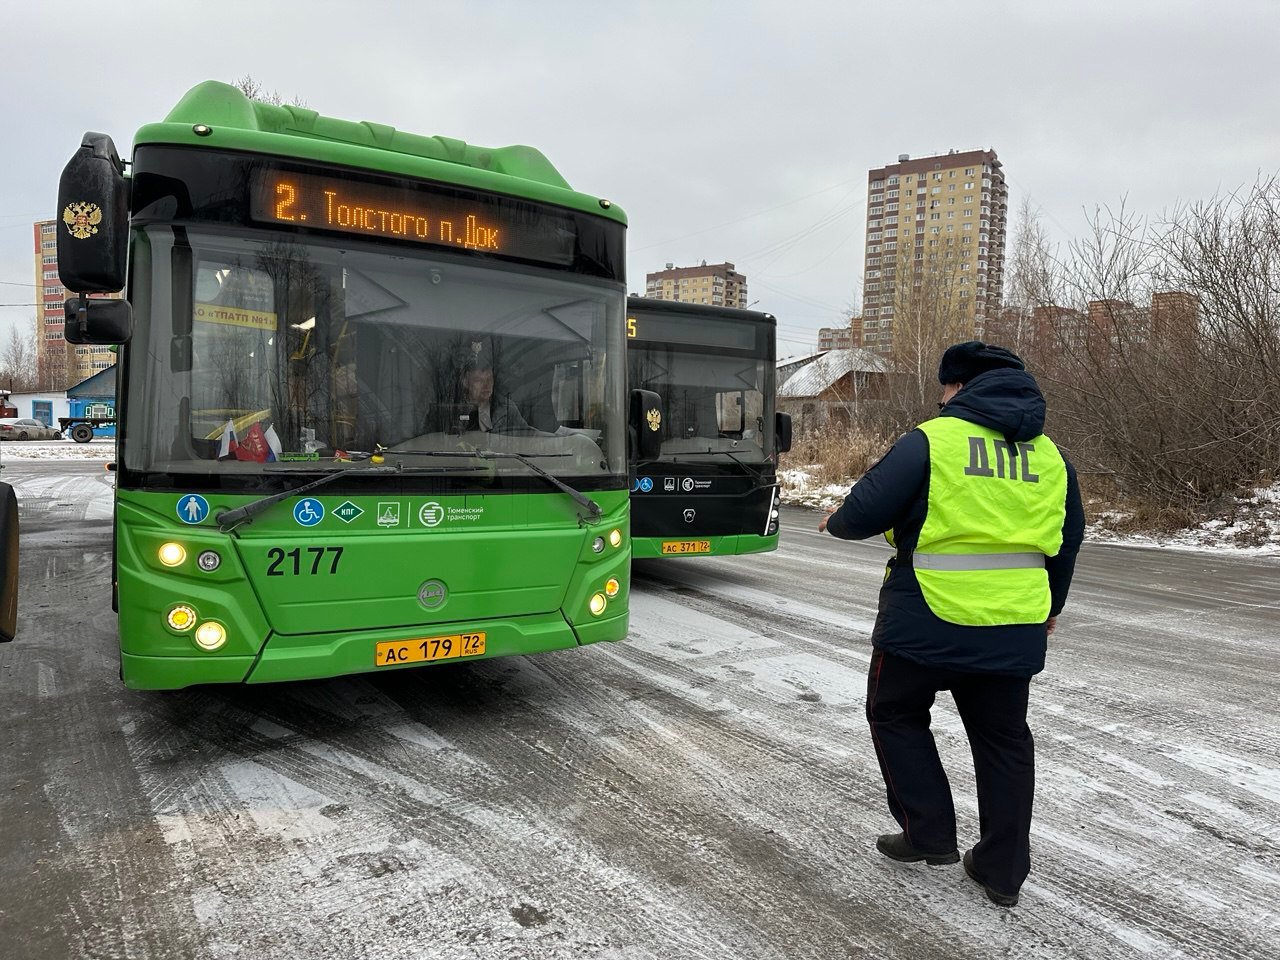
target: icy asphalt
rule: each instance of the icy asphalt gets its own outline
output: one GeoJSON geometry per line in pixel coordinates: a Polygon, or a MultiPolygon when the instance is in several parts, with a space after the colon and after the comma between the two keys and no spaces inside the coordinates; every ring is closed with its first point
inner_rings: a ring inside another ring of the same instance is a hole
{"type": "MultiPolygon", "coordinates": [[[[629,641],[538,656],[302,684],[147,693],[126,691],[117,679],[115,621],[108,603],[110,484],[99,463],[7,462],[3,477],[18,488],[23,516],[20,639],[0,649],[0,956],[21,960],[81,958],[792,958],[1266,958],[1280,956],[1280,563],[1198,553],[1087,546],[1047,670],[1033,683],[1031,721],[1039,749],[1033,872],[1015,911],[990,905],[959,868],[895,865],[873,851],[873,835],[891,828],[863,714],[868,641],[885,548],[840,542],[813,532],[817,514],[784,510],[782,546],[773,556],[656,562],[636,567],[629,641]]],[[[956,795],[963,843],[977,839],[971,763],[954,708],[942,698],[934,726],[956,795]]]]}

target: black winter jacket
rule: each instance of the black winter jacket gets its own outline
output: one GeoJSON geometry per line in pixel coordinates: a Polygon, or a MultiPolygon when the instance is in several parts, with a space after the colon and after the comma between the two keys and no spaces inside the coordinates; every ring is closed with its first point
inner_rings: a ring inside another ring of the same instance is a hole
{"type": "MultiPolygon", "coordinates": [[[[880,592],[878,615],[872,638],[875,647],[921,663],[967,671],[1030,676],[1044,669],[1048,633],[1044,624],[979,627],[957,625],[939,619],[927,606],[910,563],[898,560],[913,553],[926,517],[929,474],[929,449],[927,435],[915,429],[899,439],[892,449],[854,486],[841,508],[829,518],[827,531],[842,539],[859,540],[893,531],[898,550],[880,592]]],[[[1045,402],[1033,377],[1024,371],[1005,368],[983,373],[967,383],[939,415],[957,417],[1001,432],[1010,441],[1027,441],[1043,432],[1045,402]]],[[[1046,561],[1051,593],[1050,616],[1058,616],[1065,604],[1084,530],[1084,516],[1076,473],[1068,461],[1063,543],[1059,553],[1046,561]]]]}

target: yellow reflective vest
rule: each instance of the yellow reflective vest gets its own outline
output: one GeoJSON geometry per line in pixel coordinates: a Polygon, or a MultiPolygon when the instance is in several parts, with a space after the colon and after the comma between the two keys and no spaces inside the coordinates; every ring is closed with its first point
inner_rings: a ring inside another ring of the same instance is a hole
{"type": "Polygon", "coordinates": [[[1066,508],[1067,473],[1064,458],[1046,435],[1011,444],[999,432],[959,418],[941,416],[919,426],[929,440],[929,479],[926,517],[910,562],[928,607],[941,619],[958,625],[983,626],[1040,623],[1048,618],[1051,601],[1045,558],[1056,555],[1061,547],[1066,508]]]}

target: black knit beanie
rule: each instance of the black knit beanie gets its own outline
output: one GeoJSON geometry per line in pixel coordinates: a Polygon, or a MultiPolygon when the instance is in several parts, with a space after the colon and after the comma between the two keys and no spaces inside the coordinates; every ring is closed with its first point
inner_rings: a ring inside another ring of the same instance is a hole
{"type": "Polygon", "coordinates": [[[939,366],[938,379],[941,384],[958,383],[965,384],[980,374],[990,370],[1002,368],[1025,369],[1025,364],[1016,354],[1002,347],[986,344],[980,341],[969,341],[951,346],[944,353],[939,366]]]}

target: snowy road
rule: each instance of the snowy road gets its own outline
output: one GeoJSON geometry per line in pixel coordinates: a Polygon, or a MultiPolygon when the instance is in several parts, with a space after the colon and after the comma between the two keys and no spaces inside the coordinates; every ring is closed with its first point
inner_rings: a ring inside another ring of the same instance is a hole
{"type": "MultiPolygon", "coordinates": [[[[0,648],[5,724],[0,740],[0,954],[17,958],[717,958],[1262,958],[1280,955],[1280,699],[1276,695],[1280,562],[1114,547],[1085,548],[1070,606],[1031,697],[1039,760],[1033,872],[1017,910],[994,908],[957,867],[904,867],[874,853],[873,835],[892,828],[863,716],[864,671],[884,548],[841,543],[812,532],[816,515],[786,511],[780,552],[750,559],[656,561],[636,568],[631,640],[605,647],[325,682],[148,694],[125,691],[116,678],[115,622],[107,600],[110,484],[99,463],[9,463],[3,477],[18,488],[24,519],[19,641],[0,648]]],[[[964,843],[977,839],[971,765],[955,710],[941,703],[934,727],[953,780],[964,843]]]]}

